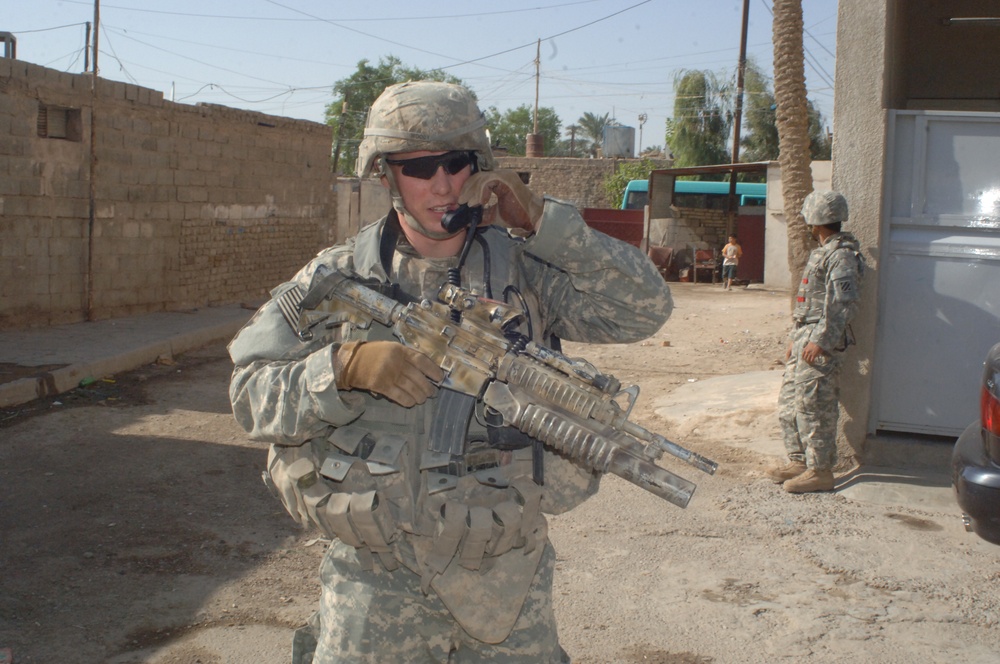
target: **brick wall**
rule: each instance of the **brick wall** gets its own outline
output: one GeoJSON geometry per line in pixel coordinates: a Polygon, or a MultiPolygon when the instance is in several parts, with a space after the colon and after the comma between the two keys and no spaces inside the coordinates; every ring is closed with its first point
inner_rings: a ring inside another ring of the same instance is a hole
{"type": "Polygon", "coordinates": [[[0,328],[25,327],[258,300],[336,238],[336,197],[329,159],[332,137],[328,126],[212,105],[191,106],[164,101],[160,92],[101,79],[93,96],[91,76],[62,73],[20,61],[0,59],[0,328]],[[91,146],[91,121],[96,139],[91,146]]]}

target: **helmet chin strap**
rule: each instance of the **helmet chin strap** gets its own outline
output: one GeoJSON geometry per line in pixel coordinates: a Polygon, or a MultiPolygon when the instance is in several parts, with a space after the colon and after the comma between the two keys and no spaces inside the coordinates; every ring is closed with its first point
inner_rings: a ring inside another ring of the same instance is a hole
{"type": "Polygon", "coordinates": [[[432,240],[442,240],[451,238],[465,231],[464,228],[452,233],[445,231],[431,231],[424,228],[407,210],[404,203],[403,198],[398,189],[396,181],[393,173],[387,166],[383,164],[383,172],[389,184],[389,188],[393,207],[397,212],[407,226],[412,230],[432,240]]]}

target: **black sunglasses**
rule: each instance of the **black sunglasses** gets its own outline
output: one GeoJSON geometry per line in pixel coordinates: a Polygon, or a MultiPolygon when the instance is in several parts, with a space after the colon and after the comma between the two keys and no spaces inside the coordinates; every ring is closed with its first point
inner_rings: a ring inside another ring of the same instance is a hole
{"type": "Polygon", "coordinates": [[[401,166],[401,171],[404,176],[425,180],[429,180],[434,177],[439,167],[443,167],[448,174],[455,175],[471,164],[475,164],[475,153],[467,151],[452,151],[444,154],[431,156],[400,160],[385,158],[386,163],[401,166]]]}

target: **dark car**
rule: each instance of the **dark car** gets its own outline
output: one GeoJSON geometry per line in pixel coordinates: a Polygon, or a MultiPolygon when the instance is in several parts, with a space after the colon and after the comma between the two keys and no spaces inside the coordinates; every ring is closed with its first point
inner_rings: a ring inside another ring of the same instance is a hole
{"type": "Polygon", "coordinates": [[[969,425],[961,435],[956,443],[952,456],[952,479],[959,505],[964,513],[963,517],[967,530],[973,531],[988,542],[1000,544],[1000,342],[988,352],[982,380],[980,400],[980,419],[969,425]]]}

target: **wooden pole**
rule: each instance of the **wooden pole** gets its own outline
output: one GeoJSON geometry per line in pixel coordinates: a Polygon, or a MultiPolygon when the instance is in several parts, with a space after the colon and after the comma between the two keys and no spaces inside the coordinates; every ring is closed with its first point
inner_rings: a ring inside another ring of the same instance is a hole
{"type": "MultiPolygon", "coordinates": [[[[744,0],[743,7],[739,62],[737,73],[737,88],[734,119],[732,157],[732,164],[739,163],[744,85],[744,81],[746,65],[746,45],[748,28],[749,0],[744,0]]],[[[730,183],[728,203],[727,236],[734,232],[735,218],[737,213],[736,180],[736,175],[735,171],[730,174],[730,183]]]]}

